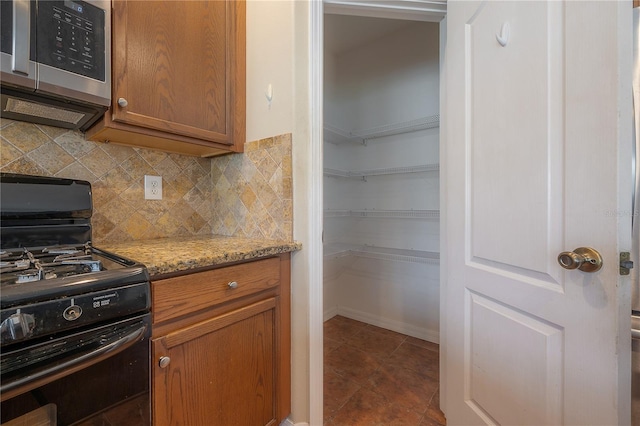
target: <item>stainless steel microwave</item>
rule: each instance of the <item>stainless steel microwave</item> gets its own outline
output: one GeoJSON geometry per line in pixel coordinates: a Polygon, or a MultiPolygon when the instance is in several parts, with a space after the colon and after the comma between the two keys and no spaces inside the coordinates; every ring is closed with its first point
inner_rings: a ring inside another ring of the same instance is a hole
{"type": "Polygon", "coordinates": [[[111,88],[111,0],[2,0],[0,13],[1,27],[0,57],[1,115],[7,118],[69,128],[85,130],[102,116],[110,104],[111,88]]]}

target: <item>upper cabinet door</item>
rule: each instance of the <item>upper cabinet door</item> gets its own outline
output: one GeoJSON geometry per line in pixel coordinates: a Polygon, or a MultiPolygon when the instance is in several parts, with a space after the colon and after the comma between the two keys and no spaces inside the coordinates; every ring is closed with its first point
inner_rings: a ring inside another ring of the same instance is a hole
{"type": "Polygon", "coordinates": [[[525,1],[519,2],[467,1],[448,3],[445,61],[444,154],[446,193],[444,207],[444,280],[442,306],[445,316],[442,344],[444,409],[449,425],[498,425],[629,424],[630,334],[629,280],[619,275],[618,251],[630,249],[631,161],[631,76],[631,4],[623,2],[525,1]],[[602,255],[603,265],[598,271],[596,254],[588,254],[581,247],[592,247],[602,255]]]}
{"type": "Polygon", "coordinates": [[[235,142],[234,138],[244,138],[244,109],[245,3],[241,1],[123,1],[113,2],[113,92],[112,121],[215,142],[227,145],[243,144],[244,140],[235,142]]]}

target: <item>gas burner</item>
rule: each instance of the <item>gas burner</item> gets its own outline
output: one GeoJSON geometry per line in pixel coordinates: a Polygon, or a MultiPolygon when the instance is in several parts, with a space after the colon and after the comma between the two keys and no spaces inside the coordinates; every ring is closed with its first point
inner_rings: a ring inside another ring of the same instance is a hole
{"type": "Polygon", "coordinates": [[[73,256],[81,253],[83,252],[77,249],[63,249],[65,248],[54,249],[44,248],[41,252],[53,254],[58,254],[62,256],[69,256],[69,255],[73,256]]]}
{"type": "Polygon", "coordinates": [[[21,259],[13,261],[0,261],[0,273],[4,273],[8,272],[19,271],[27,269],[31,266],[30,260],[26,259],[21,259]]]}
{"type": "Polygon", "coordinates": [[[45,279],[53,279],[58,277],[54,272],[50,271],[46,271],[42,269],[38,269],[36,270],[29,270],[16,274],[16,284],[42,280],[45,279]]]}
{"type": "Polygon", "coordinates": [[[70,259],[68,260],[62,260],[60,264],[67,265],[84,265],[92,272],[97,272],[101,270],[101,263],[99,260],[83,259],[76,259],[72,260],[70,259]]]}
{"type": "Polygon", "coordinates": [[[36,281],[40,280],[40,272],[36,270],[37,271],[29,271],[23,272],[16,274],[16,283],[22,283],[36,281]]]}
{"type": "Polygon", "coordinates": [[[90,255],[91,249],[91,242],[86,242],[82,248],[80,248],[73,246],[58,246],[50,248],[46,247],[41,250],[44,253],[55,254],[60,255],[57,257],[76,257],[84,255],[90,255]]]}
{"type": "MultiPolygon", "coordinates": [[[[92,255],[88,254],[84,254],[84,252],[77,251],[73,253],[61,254],[57,256],[53,259],[53,262],[62,262],[66,260],[75,260],[90,259],[92,255]]],[[[50,254],[54,254],[56,253],[52,253],[50,254]]]]}

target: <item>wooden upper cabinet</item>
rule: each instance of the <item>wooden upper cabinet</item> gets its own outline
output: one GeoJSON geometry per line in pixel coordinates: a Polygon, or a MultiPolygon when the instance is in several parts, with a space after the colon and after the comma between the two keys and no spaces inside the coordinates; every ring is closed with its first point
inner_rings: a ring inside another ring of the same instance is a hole
{"type": "Polygon", "coordinates": [[[245,58],[246,44],[245,2],[236,0],[220,1],[165,1],[113,0],[112,31],[113,53],[112,106],[103,120],[87,132],[89,139],[129,144],[194,155],[214,155],[231,151],[242,152],[245,136],[245,58]]]}
{"type": "Polygon", "coordinates": [[[165,1],[151,2],[133,1],[121,2],[114,2],[114,46],[115,58],[113,95],[116,101],[113,106],[113,120],[231,144],[231,135],[227,135],[227,128],[231,128],[229,106],[231,83],[228,77],[232,74],[231,65],[227,59],[227,48],[234,40],[229,32],[232,4],[221,1],[193,1],[185,2],[165,1]],[[128,104],[124,107],[118,104],[119,99],[125,99],[128,104]]]}

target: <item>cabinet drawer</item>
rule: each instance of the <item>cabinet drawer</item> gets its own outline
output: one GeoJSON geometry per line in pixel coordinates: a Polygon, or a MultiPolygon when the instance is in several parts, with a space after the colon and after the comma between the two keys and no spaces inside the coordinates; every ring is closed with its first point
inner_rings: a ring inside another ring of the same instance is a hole
{"type": "Polygon", "coordinates": [[[270,258],[222,268],[152,282],[153,316],[154,324],[187,315],[212,306],[256,293],[260,291],[275,287],[280,284],[280,258],[270,258]],[[229,284],[234,282],[238,284],[235,287],[229,284]]]}

